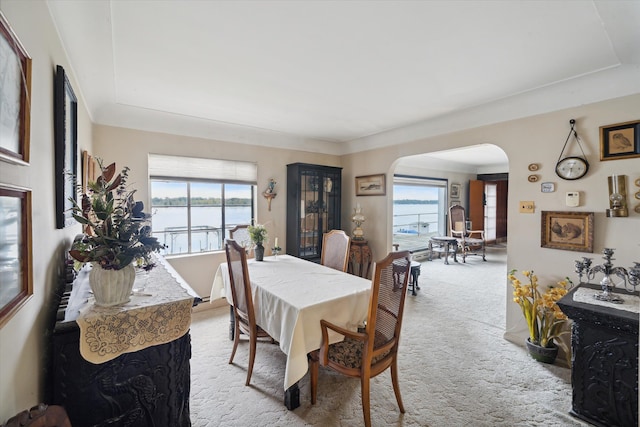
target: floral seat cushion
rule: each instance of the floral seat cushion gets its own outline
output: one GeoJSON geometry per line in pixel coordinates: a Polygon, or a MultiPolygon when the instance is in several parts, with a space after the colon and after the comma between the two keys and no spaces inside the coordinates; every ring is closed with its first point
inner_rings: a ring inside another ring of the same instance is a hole
{"type": "MultiPolygon", "coordinates": [[[[357,369],[361,367],[364,342],[347,337],[341,342],[330,345],[328,349],[328,358],[333,362],[351,368],[357,369]]],[[[375,349],[385,344],[389,340],[381,333],[376,331],[374,346],[375,349]]],[[[384,353],[373,358],[372,363],[373,365],[389,354],[389,351],[384,353]]]]}

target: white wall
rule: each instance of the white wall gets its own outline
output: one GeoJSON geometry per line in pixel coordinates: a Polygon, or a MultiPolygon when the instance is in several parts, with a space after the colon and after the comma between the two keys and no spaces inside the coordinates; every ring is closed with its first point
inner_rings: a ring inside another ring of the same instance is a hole
{"type": "Polygon", "coordinates": [[[43,400],[46,375],[49,368],[48,357],[51,323],[50,315],[54,288],[58,284],[65,253],[72,237],[81,231],[79,226],[57,231],[55,223],[54,132],[53,88],[56,65],[62,65],[67,72],[79,102],[78,109],[79,116],[78,133],[80,147],[90,148],[92,139],[91,126],[79,89],[53,26],[45,3],[40,1],[14,1],[0,0],[0,9],[7,19],[32,59],[30,166],[14,165],[0,161],[0,182],[26,187],[32,189],[33,279],[33,296],[0,331],[0,422],[43,400]]]}

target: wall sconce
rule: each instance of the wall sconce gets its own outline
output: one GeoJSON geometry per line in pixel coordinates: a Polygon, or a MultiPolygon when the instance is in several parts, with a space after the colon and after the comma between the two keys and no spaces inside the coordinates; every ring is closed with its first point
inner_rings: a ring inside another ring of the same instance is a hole
{"type": "Polygon", "coordinates": [[[626,175],[617,175],[608,176],[609,204],[610,208],[606,210],[606,217],[628,217],[626,182],[626,175]]]}
{"type": "Polygon", "coordinates": [[[275,192],[275,188],[276,182],[274,179],[270,179],[268,185],[267,189],[263,192],[263,196],[267,199],[268,203],[268,211],[271,211],[271,203],[272,199],[276,197],[277,195],[275,192]]]}

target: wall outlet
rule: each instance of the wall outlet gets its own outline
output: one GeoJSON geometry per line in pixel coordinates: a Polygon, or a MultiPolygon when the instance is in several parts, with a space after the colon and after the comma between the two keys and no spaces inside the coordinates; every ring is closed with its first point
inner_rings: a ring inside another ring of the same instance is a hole
{"type": "Polygon", "coordinates": [[[534,213],[534,209],[535,205],[534,206],[534,201],[520,201],[519,204],[519,212],[522,213],[534,213]]]}

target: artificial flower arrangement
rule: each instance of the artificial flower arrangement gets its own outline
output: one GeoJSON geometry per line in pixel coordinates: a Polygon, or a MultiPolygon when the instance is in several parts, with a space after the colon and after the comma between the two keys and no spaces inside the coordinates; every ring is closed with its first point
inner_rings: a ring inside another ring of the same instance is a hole
{"type": "Polygon", "coordinates": [[[260,224],[253,224],[248,226],[248,232],[253,243],[257,245],[262,245],[266,241],[268,237],[268,233],[266,227],[260,224]]]}
{"type": "Polygon", "coordinates": [[[569,332],[564,327],[568,317],[563,313],[556,303],[560,299],[567,294],[568,290],[573,284],[569,278],[558,282],[556,286],[549,286],[544,293],[540,293],[537,275],[532,271],[523,271],[522,273],[528,280],[529,284],[523,284],[515,275],[516,269],[509,271],[508,277],[514,289],[513,296],[513,301],[519,304],[528,325],[530,342],[541,347],[550,348],[556,344],[562,347],[568,354],[568,350],[562,341],[553,342],[554,340],[569,332]]]}
{"type": "Polygon", "coordinates": [[[94,262],[107,270],[119,270],[135,262],[140,267],[150,270],[154,266],[150,254],[165,248],[152,234],[148,221],[149,216],[143,212],[143,202],[134,200],[135,190],[128,190],[127,183],[129,168],[126,167],[115,177],[115,162],[105,167],[101,159],[97,159],[101,174],[95,182],[88,183],[88,193],[82,195],[81,206],[72,198],[73,205],[72,210],[74,219],[82,225],[85,232],[83,238],[73,241],[69,255],[81,263],[94,262]]]}

